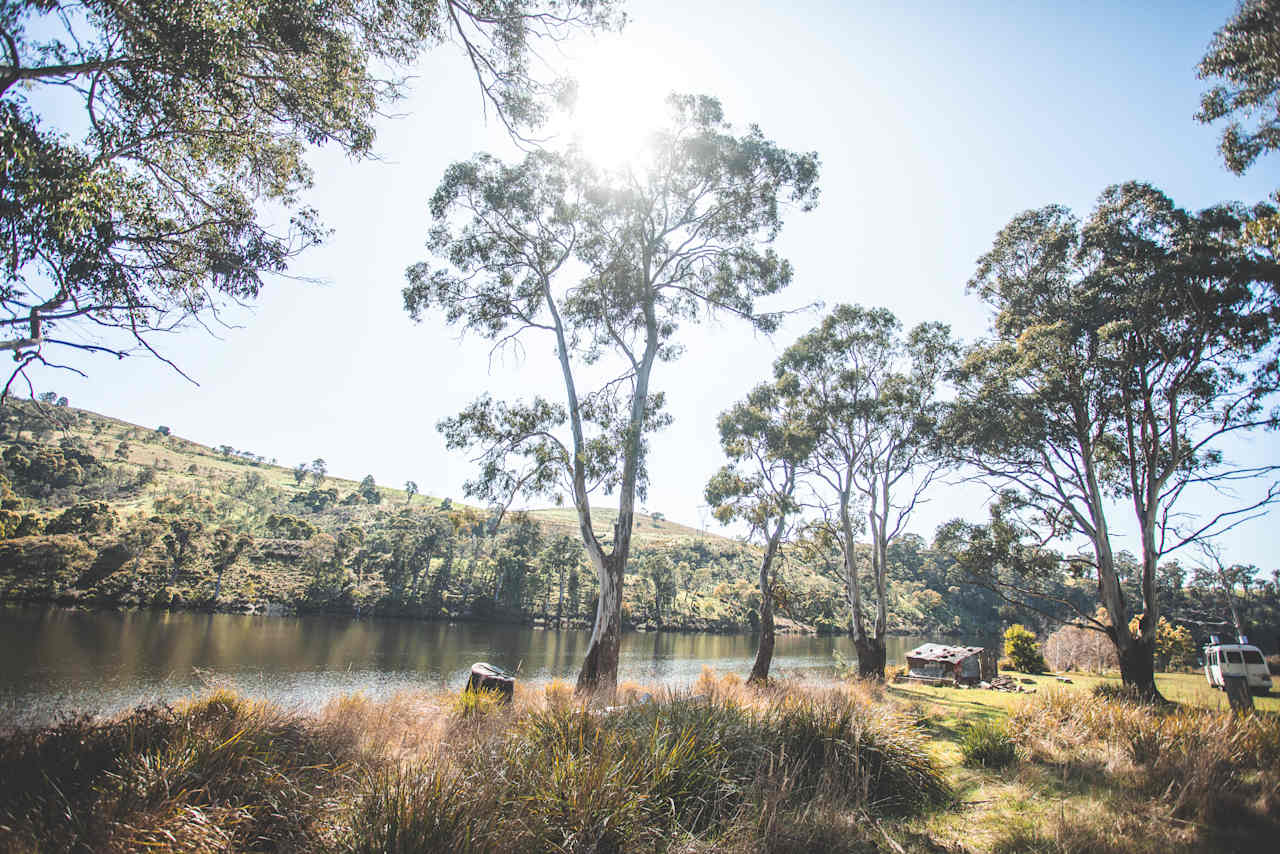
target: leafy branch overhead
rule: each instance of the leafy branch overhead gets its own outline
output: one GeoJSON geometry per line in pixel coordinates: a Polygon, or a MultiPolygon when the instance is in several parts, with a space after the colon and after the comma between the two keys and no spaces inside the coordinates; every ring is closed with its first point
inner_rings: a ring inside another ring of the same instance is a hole
{"type": "Polygon", "coordinates": [[[385,106],[404,91],[403,69],[429,49],[451,41],[468,57],[486,101],[513,131],[538,122],[545,88],[530,71],[531,41],[618,23],[610,0],[344,0],[322,3],[282,0],[228,4],[217,0],[5,0],[0,6],[0,155],[6,177],[0,189],[0,231],[4,269],[0,283],[0,349],[14,351],[18,375],[31,364],[53,365],[52,352],[154,353],[153,335],[189,322],[217,324],[223,307],[256,298],[268,274],[285,272],[296,254],[322,241],[328,232],[302,198],[314,178],[304,158],[309,147],[331,145],[358,159],[370,155],[376,122],[385,106]]]}

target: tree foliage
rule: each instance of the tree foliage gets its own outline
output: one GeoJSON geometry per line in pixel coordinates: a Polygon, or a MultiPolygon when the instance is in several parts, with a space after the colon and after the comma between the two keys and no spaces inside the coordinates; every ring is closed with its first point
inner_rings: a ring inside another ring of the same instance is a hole
{"type": "Polygon", "coordinates": [[[18,356],[17,373],[34,363],[49,364],[56,348],[123,355],[152,349],[153,333],[191,321],[215,323],[221,306],[256,298],[266,275],[284,271],[292,258],[327,235],[316,212],[302,201],[314,178],[304,158],[308,146],[332,145],[359,159],[371,153],[375,121],[404,88],[399,75],[421,52],[449,41],[461,47],[496,113],[513,130],[539,120],[542,88],[530,71],[531,40],[617,22],[611,0],[372,0],[224,2],[217,0],[4,0],[0,5],[0,157],[6,178],[0,186],[0,228],[4,271],[0,280],[0,345],[18,356]]]}
{"type": "MultiPolygon", "coordinates": [[[[1244,212],[1229,206],[1188,213],[1151,185],[1130,183],[1107,188],[1088,220],[1082,223],[1060,205],[1021,213],[998,234],[992,250],[982,258],[970,285],[994,311],[991,336],[972,347],[954,376],[960,393],[944,435],[947,446],[1001,494],[996,525],[988,535],[971,528],[966,536],[970,548],[991,548],[994,565],[1015,569],[1052,559],[1052,554],[1035,555],[1039,546],[1081,538],[1090,546],[1065,558],[1080,572],[1092,573],[1111,621],[1099,626],[1090,609],[1080,609],[1079,621],[1114,636],[1126,681],[1154,694],[1150,659],[1158,617],[1154,575],[1160,559],[1186,544],[1228,529],[1280,495],[1274,483],[1257,496],[1202,519],[1179,512],[1185,496],[1208,490],[1222,491],[1275,471],[1275,465],[1233,466],[1223,455],[1223,443],[1233,435],[1278,425],[1276,413],[1266,408],[1277,388],[1275,283],[1280,282],[1280,268],[1267,256],[1239,243],[1244,212]],[[1146,616],[1138,636],[1128,633],[1130,602],[1121,586],[1111,541],[1124,507],[1141,548],[1139,598],[1146,616]]],[[[1026,592],[1005,584],[1004,590],[1021,599],[1026,592]]]]}
{"type": "Polygon", "coordinates": [[[751,536],[761,539],[765,547],[759,565],[760,623],[761,633],[757,655],[748,681],[764,683],[768,679],[774,644],[774,605],[779,553],[785,538],[796,532],[802,507],[796,497],[802,471],[814,449],[816,435],[808,413],[796,395],[801,390],[793,375],[757,386],[741,401],[720,415],[718,423],[722,448],[731,462],[713,475],[703,493],[716,518],[726,524],[737,520],[748,523],[751,536]]]}
{"type": "Polygon", "coordinates": [[[903,334],[900,322],[889,310],[840,304],[815,328],[789,347],[775,365],[775,374],[794,385],[806,403],[816,437],[815,451],[806,467],[813,494],[821,505],[832,543],[840,549],[855,643],[863,675],[883,675],[888,602],[887,579],[889,546],[902,531],[938,473],[949,463],[933,439],[942,408],[938,398],[940,383],[958,351],[945,324],[924,323],[903,334]],[[876,616],[868,632],[854,539],[859,527],[854,518],[861,503],[872,540],[870,562],[876,616]]]}
{"type": "Polygon", "coordinates": [[[563,404],[540,398],[510,404],[486,397],[439,425],[450,447],[479,449],[481,472],[466,485],[467,493],[504,507],[517,498],[569,495],[577,512],[581,537],[600,580],[600,602],[592,642],[578,683],[584,690],[611,686],[616,680],[622,581],[629,552],[635,498],[646,490],[646,434],[666,423],[661,393],[649,390],[654,365],[679,356],[678,331],[708,310],[740,317],[766,332],[776,327],[778,316],[758,311],[756,301],[781,290],[791,281],[791,266],[766,246],[778,235],[787,203],[808,209],[816,202],[817,157],[782,150],[754,126],[737,136],[713,97],[672,96],[672,126],[653,134],[645,161],[617,172],[600,171],[578,152],[535,152],[511,166],[485,154],[450,167],[430,203],[434,224],[429,243],[438,260],[409,267],[405,307],[416,320],[432,310],[503,347],[542,334],[554,344],[566,396],[563,404]],[[596,534],[591,521],[591,495],[617,492],[619,511],[610,549],[596,534]],[[580,387],[585,365],[617,366],[616,377],[595,388],[580,387]]]}
{"type": "Polygon", "coordinates": [[[1224,161],[1233,173],[1242,174],[1262,155],[1280,148],[1280,3],[1275,0],[1245,0],[1236,13],[1214,36],[1198,69],[1200,78],[1220,81],[1203,94],[1196,118],[1206,124],[1227,120],[1222,133],[1220,148],[1224,161]]]}
{"type": "Polygon", "coordinates": [[[1004,632],[1004,654],[1012,663],[1014,669],[1019,672],[1030,673],[1043,673],[1047,668],[1034,633],[1021,624],[1014,623],[1004,632]]]}

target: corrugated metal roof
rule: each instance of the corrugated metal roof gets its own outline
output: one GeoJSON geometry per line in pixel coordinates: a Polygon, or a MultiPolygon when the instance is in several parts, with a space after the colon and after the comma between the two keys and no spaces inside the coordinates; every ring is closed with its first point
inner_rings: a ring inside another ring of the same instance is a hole
{"type": "Polygon", "coordinates": [[[981,653],[984,648],[980,647],[950,646],[931,643],[926,643],[907,653],[906,658],[952,663],[956,663],[977,654],[981,653]]]}

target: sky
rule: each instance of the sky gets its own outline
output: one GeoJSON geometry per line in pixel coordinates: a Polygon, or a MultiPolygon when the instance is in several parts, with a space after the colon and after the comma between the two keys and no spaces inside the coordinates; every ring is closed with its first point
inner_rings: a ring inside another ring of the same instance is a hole
{"type": "MultiPolygon", "coordinates": [[[[1278,185],[1275,159],[1262,159],[1245,178],[1227,172],[1216,150],[1219,130],[1193,121],[1202,90],[1194,71],[1213,33],[1234,12],[1235,2],[1153,3],[721,3],[671,4],[631,0],[628,26],[619,34],[579,38],[540,50],[550,70],[580,77],[584,95],[577,128],[598,148],[616,149],[670,91],[716,95],[737,127],[756,122],[779,145],[820,154],[822,198],[816,211],[790,212],[776,247],[796,267],[795,281],[768,308],[851,302],[890,308],[906,325],[942,319],[966,342],[984,333],[988,313],[964,286],[999,229],[1022,210],[1060,202],[1084,217],[1105,186],[1132,179],[1152,182],[1189,210],[1228,200],[1260,201],[1278,185]]],[[[543,345],[491,360],[487,341],[461,337],[437,316],[415,325],[403,310],[404,269],[427,257],[428,199],[448,164],[483,150],[511,158],[517,154],[499,122],[487,116],[464,57],[444,46],[415,67],[410,94],[379,127],[378,160],[356,163],[329,149],[312,153],[317,183],[306,199],[335,231],[330,241],[297,260],[291,278],[271,278],[255,306],[215,337],[196,327],[157,342],[199,385],[146,358],[77,362],[89,378],[51,371],[35,375],[37,390],[55,390],[79,406],[215,446],[225,444],[291,465],[322,456],[333,475],[399,487],[412,478],[425,494],[458,499],[475,466],[464,452],[448,452],[434,425],[486,391],[499,398],[557,391],[554,352],[543,345]]],[[[729,320],[684,329],[682,360],[657,366],[653,384],[667,395],[673,425],[651,440],[649,509],[674,520],[717,529],[701,499],[705,481],[722,463],[715,417],[768,375],[775,356],[821,318],[815,311],[794,317],[770,339],[729,320]]],[[[972,486],[942,485],[908,527],[929,540],[938,524],[954,517],[985,518],[985,493],[972,486]]],[[[1231,532],[1222,539],[1226,558],[1272,567],[1280,535],[1266,517],[1231,532]]],[[[1266,434],[1229,449],[1241,461],[1275,461],[1280,441],[1266,434]]],[[[1123,529],[1119,547],[1137,546],[1123,529]]]]}

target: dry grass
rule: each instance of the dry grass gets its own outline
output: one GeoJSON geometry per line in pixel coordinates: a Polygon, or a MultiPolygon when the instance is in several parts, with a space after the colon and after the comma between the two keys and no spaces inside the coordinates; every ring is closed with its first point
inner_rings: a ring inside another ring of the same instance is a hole
{"type": "Polygon", "coordinates": [[[185,851],[281,850],[308,851],[627,851],[683,846],[689,850],[805,850],[805,844],[852,851],[854,816],[879,821],[929,810],[948,799],[948,790],[913,718],[871,704],[875,690],[860,686],[779,683],[758,692],[735,677],[706,673],[697,692],[673,692],[660,686],[622,685],[615,696],[581,701],[560,681],[534,689],[519,685],[510,705],[484,694],[410,691],[377,703],[360,694],[336,698],[315,716],[300,716],[219,689],[179,706],[142,709],[109,721],[82,720],[0,738],[0,850],[185,851]],[[651,702],[605,706],[648,693],[651,702]]]}
{"type": "Polygon", "coordinates": [[[1273,823],[1280,832],[1280,718],[1265,714],[1241,715],[1187,707],[1160,707],[1101,697],[1084,697],[1078,692],[1050,691],[1022,705],[1010,717],[1009,727],[1035,760],[1084,771],[1103,772],[1111,782],[1136,794],[1160,800],[1174,817],[1219,826],[1251,818],[1273,823]]]}
{"type": "Polygon", "coordinates": [[[1280,827],[1280,720],[1266,714],[1244,719],[1198,709],[1153,710],[1069,688],[1010,699],[1011,712],[961,702],[953,705],[859,681],[777,681],[762,689],[708,669],[689,692],[625,683],[616,694],[583,700],[563,681],[517,689],[512,703],[439,691],[409,691],[379,702],[359,694],[337,698],[316,715],[303,717],[220,690],[171,709],[144,709],[110,721],[72,721],[55,728],[0,737],[0,851],[189,851],[269,850],[350,852],[493,851],[844,852],[1144,852],[1273,850],[1280,827]],[[962,739],[985,722],[998,724],[1017,741],[1017,757],[1005,768],[965,766],[962,739]]]}
{"type": "Polygon", "coordinates": [[[15,733],[0,741],[0,845],[11,851],[83,850],[88,851],[231,851],[258,847],[262,840],[271,840],[275,848],[302,849],[317,841],[326,818],[350,779],[356,752],[348,732],[285,714],[272,705],[252,702],[226,691],[218,691],[175,708],[144,708],[112,721],[98,722],[80,718],[34,733],[15,733]]]}

